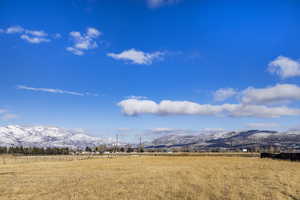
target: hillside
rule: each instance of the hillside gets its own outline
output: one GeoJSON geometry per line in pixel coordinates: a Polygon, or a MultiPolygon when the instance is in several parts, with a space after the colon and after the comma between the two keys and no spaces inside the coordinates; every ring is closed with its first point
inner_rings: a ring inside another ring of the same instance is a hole
{"type": "Polygon", "coordinates": [[[99,138],[90,136],[86,134],[86,133],[82,131],[72,130],[50,126],[28,126],[10,125],[8,126],[0,127],[0,146],[24,146],[47,147],[59,147],[80,148],[84,148],[88,146],[92,147],[100,144],[107,143],[107,141],[99,138]]]}
{"type": "Polygon", "coordinates": [[[241,148],[254,147],[275,146],[287,148],[300,148],[300,132],[299,130],[280,132],[265,130],[249,130],[247,131],[241,131],[223,132],[207,134],[189,135],[182,135],[171,134],[159,137],[153,140],[151,144],[147,145],[148,148],[166,147],[166,148],[182,146],[191,146],[195,147],[199,149],[218,148],[241,148]]]}

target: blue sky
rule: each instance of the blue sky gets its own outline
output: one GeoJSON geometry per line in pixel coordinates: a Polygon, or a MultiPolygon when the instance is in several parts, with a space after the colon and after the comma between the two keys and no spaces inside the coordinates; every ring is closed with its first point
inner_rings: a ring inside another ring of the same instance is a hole
{"type": "Polygon", "coordinates": [[[52,125],[70,128],[81,128],[89,130],[93,135],[108,135],[123,131],[132,133],[163,128],[167,129],[198,130],[207,128],[238,129],[252,128],[281,130],[299,127],[300,105],[300,39],[300,2],[296,0],[248,1],[168,0],[121,0],[25,1],[3,0],[0,3],[0,67],[1,73],[0,124],[45,125],[52,125]]]}

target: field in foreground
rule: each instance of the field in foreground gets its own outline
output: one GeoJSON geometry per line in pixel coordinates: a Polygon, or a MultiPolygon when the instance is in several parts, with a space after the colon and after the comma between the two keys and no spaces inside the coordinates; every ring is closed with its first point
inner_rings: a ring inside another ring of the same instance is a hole
{"type": "Polygon", "coordinates": [[[196,156],[190,157],[144,156],[124,156],[111,158],[103,157],[88,159],[53,158],[49,159],[24,158],[20,163],[15,158],[10,157],[0,160],[0,199],[33,200],[78,200],[104,200],[108,199],[115,200],[150,200],[154,199],[169,200],[192,200],[196,199],[203,200],[250,200],[254,199],[275,200],[300,200],[300,162],[294,162],[245,157],[222,157],[210,156],[200,157],[196,156]]]}

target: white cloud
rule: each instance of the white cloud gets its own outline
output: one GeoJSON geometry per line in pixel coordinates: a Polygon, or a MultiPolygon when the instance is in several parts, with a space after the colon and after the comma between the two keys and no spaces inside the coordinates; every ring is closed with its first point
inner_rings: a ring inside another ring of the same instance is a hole
{"type": "Polygon", "coordinates": [[[276,74],[282,78],[284,79],[287,78],[291,77],[300,76],[300,62],[287,57],[281,56],[279,56],[273,61],[269,63],[269,69],[268,67],[269,72],[276,74]]]}
{"type": "Polygon", "coordinates": [[[147,0],[148,5],[150,8],[154,8],[161,7],[161,6],[174,4],[179,2],[181,0],[147,0]]]}
{"type": "Polygon", "coordinates": [[[175,128],[167,128],[163,127],[165,128],[153,128],[145,131],[145,135],[157,137],[159,135],[183,135],[190,136],[192,135],[197,136],[202,135],[221,134],[227,131],[226,130],[221,128],[205,128],[198,130],[189,129],[175,128]]]}
{"type": "Polygon", "coordinates": [[[242,94],[242,103],[247,104],[266,104],[283,103],[287,103],[291,101],[298,100],[300,100],[300,89],[297,85],[289,84],[278,84],[272,87],[256,89],[258,88],[249,88],[243,91],[242,94]]]}
{"type": "Polygon", "coordinates": [[[63,90],[59,89],[43,88],[36,88],[20,85],[16,87],[19,89],[26,90],[36,91],[45,92],[53,93],[64,94],[75,95],[80,96],[84,96],[84,93],[82,93],[70,91],[63,90]]]}
{"type": "Polygon", "coordinates": [[[87,29],[87,36],[92,37],[90,38],[95,38],[99,37],[102,33],[98,30],[95,28],[90,27],[88,28],[87,29]]]}
{"type": "Polygon", "coordinates": [[[48,34],[44,31],[40,30],[32,30],[26,29],[20,26],[13,26],[9,27],[5,30],[2,32],[9,34],[21,34],[20,37],[22,39],[30,43],[34,44],[38,44],[44,42],[49,42],[50,40],[51,39],[47,38],[48,34]]]}
{"type": "Polygon", "coordinates": [[[236,95],[237,93],[237,91],[235,89],[231,88],[222,88],[214,92],[213,97],[214,95],[214,100],[217,101],[223,101],[227,99],[236,95]]]}
{"type": "Polygon", "coordinates": [[[268,105],[269,104],[282,104],[291,103],[289,102],[300,100],[300,87],[296,85],[292,84],[277,84],[277,85],[264,88],[256,88],[250,87],[240,92],[237,91],[232,88],[222,88],[214,92],[213,95],[215,101],[223,101],[233,96],[234,96],[238,97],[238,101],[239,99],[242,104],[257,104],[259,105],[264,104],[268,105]]]}
{"type": "Polygon", "coordinates": [[[79,56],[84,54],[84,51],[97,48],[98,46],[97,42],[94,40],[97,38],[102,34],[100,31],[95,28],[90,28],[87,28],[86,33],[82,33],[74,31],[70,32],[70,34],[69,34],[73,41],[73,46],[69,47],[66,48],[66,50],[71,52],[76,55],[80,55],[79,56]]]}
{"type": "Polygon", "coordinates": [[[48,34],[41,30],[37,31],[39,30],[25,30],[25,33],[28,34],[32,35],[33,36],[42,37],[46,37],[48,34]]]}
{"type": "Polygon", "coordinates": [[[8,34],[10,34],[21,33],[25,31],[25,29],[20,26],[10,26],[12,27],[8,27],[5,32],[8,34]]]}
{"type": "Polygon", "coordinates": [[[283,106],[279,107],[269,107],[261,105],[254,105],[232,104],[213,105],[209,104],[200,104],[188,101],[176,101],[164,100],[159,103],[149,100],[126,99],[118,103],[118,106],[120,106],[124,114],[131,116],[147,114],[160,115],[208,115],[219,116],[242,117],[276,117],[287,116],[300,115],[300,109],[294,109],[283,106]]]}
{"type": "Polygon", "coordinates": [[[174,132],[179,130],[181,129],[167,128],[154,128],[150,130],[152,131],[150,132],[157,133],[169,133],[174,132]]]}
{"type": "Polygon", "coordinates": [[[80,56],[84,54],[84,52],[73,47],[67,47],[66,50],[69,51],[74,54],[80,56]]]}
{"type": "Polygon", "coordinates": [[[100,95],[96,93],[87,92],[83,93],[87,96],[93,96],[98,97],[100,95]]]}
{"type": "Polygon", "coordinates": [[[130,50],[126,50],[118,54],[114,53],[108,53],[107,56],[109,56],[117,60],[121,60],[130,61],[135,64],[140,64],[151,65],[154,60],[162,58],[162,57],[164,54],[164,53],[159,51],[151,53],[147,53],[133,49],[128,49],[130,50]]]}
{"type": "Polygon", "coordinates": [[[44,42],[48,42],[51,40],[41,37],[32,37],[24,34],[20,36],[20,38],[30,43],[37,44],[44,42]]]}
{"type": "Polygon", "coordinates": [[[45,88],[38,88],[30,87],[22,85],[18,85],[17,88],[17,89],[26,90],[41,92],[55,93],[60,94],[65,94],[79,96],[98,96],[98,94],[86,92],[78,92],[63,90],[59,89],[45,88]]]}
{"type": "Polygon", "coordinates": [[[132,96],[127,96],[126,99],[146,99],[148,98],[144,96],[140,96],[130,95],[132,96]]]}
{"type": "Polygon", "coordinates": [[[265,123],[258,122],[254,123],[249,123],[245,125],[249,128],[259,129],[266,128],[275,128],[280,126],[279,124],[275,123],[265,123]]]}
{"type": "Polygon", "coordinates": [[[149,129],[145,131],[145,135],[154,137],[154,138],[158,136],[167,135],[196,135],[201,133],[201,131],[188,129],[172,128],[167,128],[163,127],[161,128],[155,128],[149,129]]]}

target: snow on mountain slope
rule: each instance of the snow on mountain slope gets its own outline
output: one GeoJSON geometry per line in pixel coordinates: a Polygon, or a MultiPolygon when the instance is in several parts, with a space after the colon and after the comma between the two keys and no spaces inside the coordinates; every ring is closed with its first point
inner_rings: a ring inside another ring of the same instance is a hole
{"type": "Polygon", "coordinates": [[[49,147],[59,147],[80,148],[84,148],[87,146],[94,146],[102,144],[108,142],[104,140],[96,137],[90,136],[81,131],[70,130],[56,127],[48,126],[28,126],[10,125],[8,126],[0,127],[0,146],[26,146],[49,147]]]}
{"type": "Polygon", "coordinates": [[[231,132],[226,131],[222,130],[202,130],[198,133],[193,135],[185,134],[169,134],[155,139],[152,143],[155,145],[163,144],[166,145],[182,144],[201,143],[208,140],[223,138],[231,136],[231,132]]]}
{"type": "Polygon", "coordinates": [[[300,130],[289,130],[291,131],[284,132],[281,134],[292,135],[300,135],[300,130]]]}
{"type": "Polygon", "coordinates": [[[260,139],[267,138],[271,136],[276,136],[278,137],[283,135],[294,134],[299,133],[297,132],[290,132],[282,133],[284,132],[279,133],[275,131],[267,131],[253,130],[250,130],[246,131],[226,131],[204,132],[200,132],[196,135],[180,135],[172,134],[163,136],[156,139],[152,142],[152,144],[157,145],[164,145],[187,144],[199,144],[220,143],[225,142],[231,140],[238,140],[242,142],[245,142],[249,140],[253,141],[253,139],[260,139]]]}
{"type": "Polygon", "coordinates": [[[281,133],[266,131],[262,131],[260,132],[254,133],[253,135],[249,136],[249,138],[258,139],[263,138],[267,138],[267,137],[276,135],[281,134],[281,133]]]}

